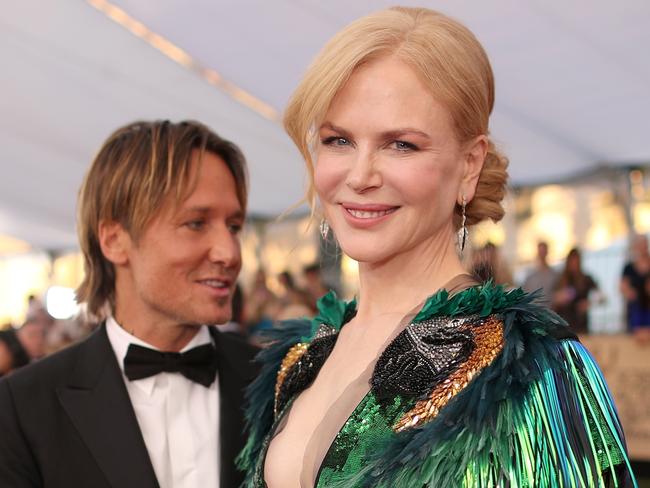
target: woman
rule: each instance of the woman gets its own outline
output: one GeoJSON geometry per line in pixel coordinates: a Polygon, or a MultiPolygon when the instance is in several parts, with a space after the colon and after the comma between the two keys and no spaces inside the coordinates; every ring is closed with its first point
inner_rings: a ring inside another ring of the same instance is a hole
{"type": "Polygon", "coordinates": [[[324,215],[323,232],[331,228],[343,252],[359,262],[359,301],[344,304],[331,294],[321,299],[316,319],[291,321],[275,332],[275,342],[260,355],[264,371],[249,392],[250,438],[239,465],[248,471],[247,486],[276,488],[317,487],[365,487],[620,486],[632,481],[619,422],[600,373],[587,352],[570,338],[561,320],[519,289],[509,292],[491,283],[479,284],[463,270],[457,251],[465,246],[466,227],[487,218],[501,219],[507,163],[488,138],[488,120],[494,97],[492,72],[483,48],[467,29],[443,15],[426,9],[394,8],[358,20],[333,38],[315,61],[294,94],[285,116],[285,126],[304,157],[313,180],[308,195],[313,204],[317,196],[324,215]]]}
{"type": "Polygon", "coordinates": [[[648,248],[648,241],[646,235],[635,235],[632,241],[631,250],[631,260],[625,264],[622,274],[620,285],[620,289],[626,304],[626,315],[628,330],[638,336],[647,334],[650,314],[650,295],[648,288],[650,281],[650,254],[648,248]]]}
{"type": "Polygon", "coordinates": [[[574,332],[580,334],[585,334],[589,332],[588,322],[589,298],[590,292],[598,290],[598,286],[591,276],[584,273],[581,266],[581,258],[580,251],[576,248],[572,248],[567,255],[564,269],[556,284],[553,302],[553,308],[567,323],[574,332]]]}

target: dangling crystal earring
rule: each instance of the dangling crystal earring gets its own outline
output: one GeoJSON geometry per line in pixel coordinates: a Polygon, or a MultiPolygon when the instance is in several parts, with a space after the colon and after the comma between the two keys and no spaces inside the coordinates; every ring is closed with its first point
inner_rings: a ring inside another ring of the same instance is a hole
{"type": "Polygon", "coordinates": [[[330,228],[329,225],[325,219],[322,219],[320,225],[320,233],[322,237],[323,240],[326,241],[329,233],[330,228]]]}
{"type": "Polygon", "coordinates": [[[461,226],[458,232],[458,239],[460,252],[462,256],[464,250],[468,236],[468,231],[466,227],[466,198],[464,195],[462,198],[461,210],[461,226]]]}

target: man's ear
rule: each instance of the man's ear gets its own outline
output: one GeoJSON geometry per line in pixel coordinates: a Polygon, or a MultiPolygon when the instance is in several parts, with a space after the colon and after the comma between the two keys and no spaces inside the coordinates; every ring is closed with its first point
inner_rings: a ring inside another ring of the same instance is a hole
{"type": "Polygon", "coordinates": [[[132,241],[129,234],[120,223],[109,221],[101,221],[98,230],[98,237],[101,250],[106,259],[115,265],[123,265],[128,263],[129,251],[132,245],[132,241]]]}
{"type": "Polygon", "coordinates": [[[488,147],[488,138],[484,135],[480,135],[472,140],[468,145],[465,153],[463,177],[461,181],[459,200],[461,203],[463,195],[468,203],[473,199],[480,174],[487,155],[488,147]]]}

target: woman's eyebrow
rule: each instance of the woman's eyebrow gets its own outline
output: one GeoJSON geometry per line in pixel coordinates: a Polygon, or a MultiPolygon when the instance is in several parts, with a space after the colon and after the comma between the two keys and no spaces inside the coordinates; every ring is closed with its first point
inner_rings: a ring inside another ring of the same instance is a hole
{"type": "Polygon", "coordinates": [[[403,136],[408,135],[413,135],[425,138],[430,140],[430,136],[426,133],[420,130],[413,128],[400,128],[396,129],[387,131],[381,133],[381,136],[386,139],[398,139],[403,136]]]}
{"type": "MultiPolygon", "coordinates": [[[[407,135],[414,135],[428,139],[432,138],[428,134],[416,128],[407,127],[405,128],[400,128],[388,130],[380,133],[379,136],[383,139],[397,139],[400,137],[407,135]]],[[[349,138],[351,137],[351,132],[330,122],[324,122],[320,128],[323,129],[328,129],[339,134],[344,137],[349,138]]]]}
{"type": "Polygon", "coordinates": [[[321,125],[320,129],[328,129],[337,133],[344,137],[349,138],[351,137],[351,132],[350,132],[343,128],[339,127],[335,125],[330,122],[325,122],[321,125]]]}

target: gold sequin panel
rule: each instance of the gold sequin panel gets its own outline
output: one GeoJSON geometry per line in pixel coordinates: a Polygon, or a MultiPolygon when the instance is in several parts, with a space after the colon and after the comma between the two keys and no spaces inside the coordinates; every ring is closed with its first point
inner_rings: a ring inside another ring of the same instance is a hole
{"type": "Polygon", "coordinates": [[[472,379],[494,360],[504,347],[503,322],[495,317],[489,317],[483,324],[476,326],[471,326],[474,334],[475,347],[466,362],[462,364],[459,368],[446,379],[435,387],[428,399],[418,401],[413,408],[401,417],[392,429],[396,432],[422,425],[434,419],[442,408],[456,395],[466,387],[472,379]]]}
{"type": "Polygon", "coordinates": [[[275,388],[274,414],[277,418],[278,410],[278,399],[280,390],[289,371],[292,367],[304,354],[308,350],[309,343],[297,343],[289,349],[282,362],[277,374],[277,378],[275,388]]]}

